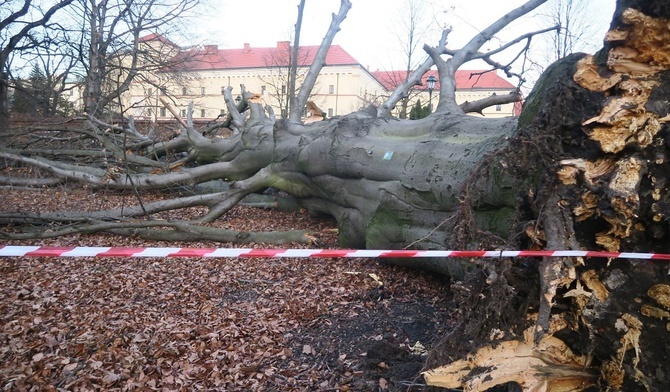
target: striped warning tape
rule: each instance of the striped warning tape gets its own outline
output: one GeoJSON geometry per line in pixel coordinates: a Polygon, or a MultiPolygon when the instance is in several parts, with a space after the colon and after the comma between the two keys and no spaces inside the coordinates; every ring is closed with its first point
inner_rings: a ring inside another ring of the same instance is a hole
{"type": "Polygon", "coordinates": [[[335,249],[261,249],[239,248],[173,248],[143,247],[139,248],[119,247],[59,247],[37,246],[0,246],[0,257],[204,257],[227,258],[247,257],[266,258],[389,258],[469,258],[534,257],[588,257],[642,259],[670,260],[670,254],[561,250],[521,251],[460,251],[438,250],[357,250],[335,249]]]}

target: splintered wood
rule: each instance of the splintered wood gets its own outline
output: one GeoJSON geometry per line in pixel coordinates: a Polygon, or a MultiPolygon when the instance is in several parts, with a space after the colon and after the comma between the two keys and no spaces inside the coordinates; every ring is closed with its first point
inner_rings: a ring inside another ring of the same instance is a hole
{"type": "MultiPolygon", "coordinates": [[[[578,62],[574,80],[582,87],[591,91],[605,92],[608,98],[599,114],[583,122],[583,129],[591,139],[597,142],[606,157],[593,162],[577,159],[567,159],[561,162],[564,167],[556,173],[564,185],[575,185],[582,181],[588,190],[602,185],[604,189],[596,196],[590,191],[582,198],[583,203],[572,209],[577,221],[582,221],[593,216],[602,217],[611,228],[596,235],[596,243],[609,251],[619,251],[622,240],[631,236],[636,230],[643,231],[644,227],[637,222],[640,203],[639,188],[644,176],[650,171],[648,165],[664,165],[664,159],[648,162],[642,159],[634,153],[617,155],[630,146],[645,148],[658,141],[657,136],[664,124],[670,120],[670,115],[663,116],[648,110],[647,105],[654,88],[660,84],[659,73],[670,69],[670,25],[667,20],[649,17],[634,9],[626,9],[622,16],[625,27],[610,30],[605,39],[617,45],[608,52],[606,73],[602,71],[592,56],[587,56],[578,62]],[[597,207],[603,198],[608,211],[603,211],[597,207]]],[[[655,186],[653,197],[659,201],[664,191],[661,186],[655,186]]],[[[657,222],[666,218],[660,210],[653,219],[657,222]]]]}
{"type": "Polygon", "coordinates": [[[562,340],[546,334],[537,345],[533,341],[534,329],[530,328],[525,331],[523,340],[506,341],[481,348],[475,353],[470,355],[465,359],[454,362],[448,365],[424,372],[423,375],[428,385],[449,388],[462,388],[466,392],[485,391],[497,385],[515,381],[526,391],[541,392],[579,391],[595,384],[597,376],[586,369],[587,360],[585,356],[574,354],[562,340]]]}
{"type": "MultiPolygon", "coordinates": [[[[599,113],[582,122],[582,131],[600,147],[591,158],[577,157],[563,159],[556,176],[568,188],[579,192],[571,205],[567,198],[558,202],[563,207],[569,206],[575,223],[591,219],[604,230],[595,234],[595,242],[607,251],[618,252],[625,242],[634,239],[636,234],[650,230],[646,222],[661,222],[669,218],[665,140],[659,132],[670,119],[667,102],[668,80],[660,76],[670,69],[670,20],[650,17],[632,8],[622,12],[622,25],[608,33],[606,40],[612,44],[605,64],[596,64],[595,57],[587,56],[578,62],[574,81],[586,90],[603,93],[606,98],[599,113]]],[[[649,390],[649,377],[640,370],[643,356],[641,340],[649,330],[645,328],[651,319],[670,320],[670,286],[664,283],[653,285],[647,292],[646,302],[630,313],[622,312],[614,317],[615,345],[609,358],[602,358],[597,367],[591,365],[589,358],[573,353],[564,342],[554,336],[554,332],[564,329],[576,331],[582,328],[592,329],[595,316],[591,304],[607,304],[614,296],[613,287],[601,282],[602,273],[595,270],[585,270],[563,283],[566,288],[560,298],[570,298],[571,304],[564,326],[553,325],[539,341],[533,342],[535,326],[527,329],[520,339],[493,342],[462,359],[422,373],[428,385],[461,389],[472,392],[484,391],[497,385],[515,382],[525,391],[580,391],[595,385],[618,391],[630,379],[649,390]]],[[[541,271],[543,279],[549,275],[541,271]]]]}

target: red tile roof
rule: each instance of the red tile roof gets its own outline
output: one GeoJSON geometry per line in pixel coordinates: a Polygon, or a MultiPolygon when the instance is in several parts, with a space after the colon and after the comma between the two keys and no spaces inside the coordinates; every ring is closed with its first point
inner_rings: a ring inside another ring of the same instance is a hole
{"type": "MultiPolygon", "coordinates": [[[[467,89],[513,89],[516,87],[510,83],[495,72],[489,72],[481,70],[457,70],[455,75],[456,83],[456,88],[460,90],[467,89]]],[[[406,80],[406,71],[376,71],[372,73],[388,91],[392,91],[399,85],[406,80]]],[[[435,89],[439,89],[439,79],[437,71],[431,70],[422,76],[421,85],[416,88],[427,90],[427,85],[426,80],[430,75],[434,75],[438,80],[435,89]]]]}
{"type": "Polygon", "coordinates": [[[178,48],[179,46],[158,33],[153,33],[146,36],[145,36],[139,38],[139,42],[159,41],[159,42],[173,46],[178,48]]]}
{"type": "MultiPolygon", "coordinates": [[[[235,49],[220,49],[215,45],[206,45],[202,48],[198,48],[181,51],[173,60],[174,67],[186,70],[208,70],[254,68],[287,67],[290,45],[288,41],[277,42],[277,47],[255,48],[245,43],[243,48],[235,49]]],[[[515,86],[493,72],[474,70],[458,70],[455,74],[457,89],[514,89],[515,86]]],[[[371,73],[387,90],[392,91],[406,79],[406,71],[377,71],[371,73]]],[[[332,45],[326,56],[326,65],[361,65],[339,45],[332,45]]],[[[301,46],[299,54],[299,63],[302,67],[311,65],[318,50],[319,46],[301,46]]],[[[139,39],[143,42],[154,40],[176,46],[178,46],[159,34],[154,33],[139,39]]],[[[439,79],[436,71],[432,70],[422,76],[422,86],[416,86],[420,89],[427,89],[426,79],[431,75],[439,79]]],[[[440,89],[438,83],[435,89],[440,89]]]]}
{"type": "MultiPolygon", "coordinates": [[[[181,52],[174,60],[174,64],[181,64],[180,67],[190,70],[206,70],[252,68],[287,67],[290,47],[288,42],[279,42],[276,47],[266,48],[254,48],[245,43],[245,48],[233,49],[220,49],[215,45],[208,45],[203,48],[194,49],[181,52]]],[[[332,45],[326,56],[326,65],[355,65],[359,62],[338,45],[332,45]]],[[[307,66],[311,65],[318,50],[319,46],[301,46],[298,59],[300,66],[307,66]]]]}

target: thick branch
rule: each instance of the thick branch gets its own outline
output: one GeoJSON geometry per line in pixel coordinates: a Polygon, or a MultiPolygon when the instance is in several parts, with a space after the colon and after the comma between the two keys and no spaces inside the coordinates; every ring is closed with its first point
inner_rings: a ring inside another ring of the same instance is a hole
{"type": "Polygon", "coordinates": [[[295,230],[280,232],[248,232],[196,225],[183,221],[150,220],[137,222],[106,222],[94,221],[54,230],[43,230],[27,233],[6,233],[0,232],[0,238],[17,240],[54,238],[67,235],[106,232],[118,235],[138,237],[149,240],[172,241],[203,241],[226,242],[240,244],[255,243],[280,244],[289,242],[298,243],[307,243],[311,241],[309,231],[295,230]]]}
{"type": "Polygon", "coordinates": [[[465,113],[482,113],[483,109],[496,105],[506,104],[508,103],[517,102],[522,100],[522,96],[519,91],[515,91],[508,94],[502,95],[497,95],[495,94],[486,98],[471,102],[467,101],[461,104],[460,107],[465,113]]]}
{"type": "Polygon", "coordinates": [[[229,114],[231,118],[232,126],[240,130],[244,128],[244,119],[241,113],[242,108],[240,107],[244,102],[240,103],[240,106],[236,106],[233,104],[234,100],[232,96],[232,87],[228,86],[223,92],[225,101],[229,114]]]}
{"type": "Polygon", "coordinates": [[[36,159],[8,153],[0,152],[0,157],[20,162],[46,170],[59,178],[85,183],[96,188],[102,187],[112,189],[131,189],[130,182],[134,183],[137,190],[151,190],[182,185],[187,185],[222,178],[244,178],[249,176],[251,171],[255,173],[255,166],[265,154],[255,151],[248,153],[252,155],[241,154],[241,156],[229,162],[220,162],[162,175],[142,174],[134,174],[126,173],[121,169],[111,168],[101,176],[92,174],[93,170],[84,171],[72,168],[59,168],[56,164],[45,159],[36,159]],[[129,182],[127,177],[131,177],[129,182]]]}
{"type": "Polygon", "coordinates": [[[290,101],[291,112],[293,112],[293,107],[299,104],[297,96],[294,95],[296,90],[296,84],[298,64],[298,59],[300,48],[300,40],[303,14],[305,6],[305,0],[301,0],[298,6],[298,15],[295,27],[295,31],[294,42],[291,54],[289,58],[289,64],[290,68],[289,75],[289,84],[288,91],[290,95],[291,103],[290,101]]]}
{"type": "Polygon", "coordinates": [[[452,59],[452,64],[453,70],[457,69],[466,62],[471,60],[481,47],[496,34],[512,22],[517,19],[533,10],[548,0],[530,0],[521,6],[511,11],[483,30],[472,39],[463,47],[455,53],[452,59]]]}
{"type": "Polygon", "coordinates": [[[292,105],[289,115],[289,122],[298,123],[301,121],[301,115],[302,109],[306,104],[310,94],[315,84],[319,74],[325,63],[325,59],[336,33],[340,30],[339,26],[346,16],[351,6],[350,0],[341,0],[341,5],[337,15],[333,14],[332,20],[329,28],[316,54],[313,62],[305,78],[298,94],[295,99],[295,105],[292,105]]]}
{"type": "MultiPolygon", "coordinates": [[[[377,117],[387,117],[397,102],[407,95],[409,90],[414,86],[420,83],[422,76],[431,68],[434,63],[433,58],[429,56],[409,77],[405,82],[398,86],[385,102],[377,109],[377,117]]],[[[451,29],[445,29],[436,48],[443,48],[446,44],[448,35],[451,31],[451,29]]]]}
{"type": "Polygon", "coordinates": [[[440,91],[438,104],[434,113],[462,113],[461,109],[456,103],[456,87],[455,72],[458,68],[453,66],[453,58],[446,61],[440,57],[440,52],[434,48],[429,47],[425,44],[424,49],[430,55],[438,70],[440,91]]]}
{"type": "Polygon", "coordinates": [[[428,52],[438,68],[440,83],[440,88],[439,101],[436,109],[436,113],[458,112],[461,109],[456,105],[455,98],[455,72],[465,63],[473,59],[477,54],[480,48],[496,34],[510,23],[538,7],[547,0],[531,0],[523,5],[513,10],[502,17],[478,34],[460,49],[453,52],[453,57],[446,61],[440,58],[441,53],[430,47],[424,45],[424,49],[428,52]]]}

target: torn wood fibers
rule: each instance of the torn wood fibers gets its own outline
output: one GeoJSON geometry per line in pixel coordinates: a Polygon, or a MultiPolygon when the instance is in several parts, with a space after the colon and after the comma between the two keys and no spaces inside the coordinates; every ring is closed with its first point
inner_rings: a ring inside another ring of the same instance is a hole
{"type": "MultiPolygon", "coordinates": [[[[601,153],[591,161],[583,158],[562,160],[557,176],[564,185],[579,185],[584,189],[579,203],[572,208],[573,220],[579,222],[595,217],[603,218],[610,227],[596,234],[596,243],[609,251],[619,251],[623,241],[637,231],[645,231],[637,216],[640,205],[640,185],[645,176],[651,175],[650,165],[663,165],[665,157],[660,156],[655,160],[644,159],[636,152],[655,143],[664,143],[663,138],[656,137],[670,117],[667,113],[651,111],[648,104],[654,88],[660,84],[660,74],[670,69],[670,21],[645,15],[630,7],[622,13],[622,26],[608,32],[606,39],[612,46],[607,56],[606,67],[598,65],[594,56],[587,56],[578,62],[574,81],[585,89],[604,93],[607,99],[600,113],[581,124],[586,135],[600,146],[601,153]],[[633,145],[632,153],[621,153],[633,145]],[[607,206],[607,212],[600,210],[602,205],[607,206]]],[[[526,391],[580,391],[596,385],[609,390],[621,390],[625,376],[632,377],[644,386],[646,377],[637,367],[640,357],[640,338],[644,330],[643,317],[670,320],[670,286],[664,283],[656,284],[648,290],[645,302],[634,314],[624,311],[616,317],[614,328],[618,333],[619,340],[610,359],[592,367],[590,356],[576,354],[561,340],[553,334],[566,328],[576,332],[580,324],[588,326],[582,312],[590,301],[603,302],[611,295],[594,269],[581,273],[569,273],[570,281],[560,283],[571,289],[561,295],[572,299],[572,322],[553,314],[549,331],[538,341],[533,339],[534,327],[529,328],[516,340],[501,341],[492,336],[490,346],[482,347],[466,358],[422,373],[429,385],[451,388],[461,388],[465,391],[484,391],[496,385],[516,382],[526,391]],[[624,357],[632,355],[633,367],[622,368],[624,357]]],[[[658,203],[667,191],[665,180],[651,176],[651,198],[658,203]]],[[[652,205],[653,221],[658,222],[668,219],[665,209],[652,205]]]]}

